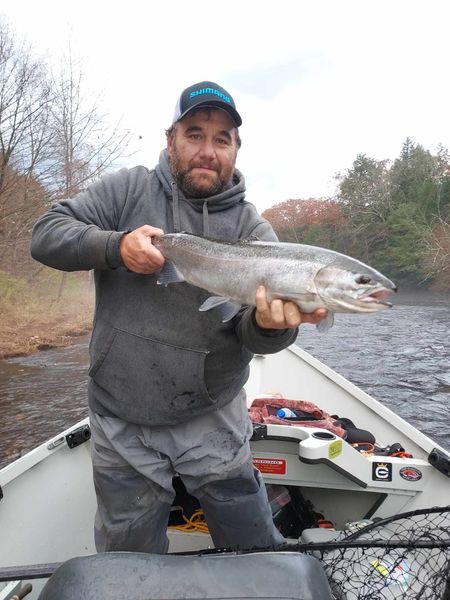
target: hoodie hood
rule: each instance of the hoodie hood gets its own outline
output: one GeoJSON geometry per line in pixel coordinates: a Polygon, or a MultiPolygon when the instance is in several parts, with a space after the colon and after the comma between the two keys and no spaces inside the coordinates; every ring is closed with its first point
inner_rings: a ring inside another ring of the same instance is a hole
{"type": "Polygon", "coordinates": [[[203,213],[203,234],[205,237],[209,236],[209,213],[213,213],[226,210],[245,199],[245,181],[244,177],[240,171],[235,169],[230,187],[219,194],[212,196],[196,200],[190,199],[185,197],[182,191],[178,186],[171,172],[169,157],[166,149],[160,153],[159,162],[155,169],[156,174],[169,200],[172,204],[174,231],[178,232],[182,231],[181,222],[181,213],[183,204],[190,206],[185,206],[185,210],[192,210],[203,213]]]}

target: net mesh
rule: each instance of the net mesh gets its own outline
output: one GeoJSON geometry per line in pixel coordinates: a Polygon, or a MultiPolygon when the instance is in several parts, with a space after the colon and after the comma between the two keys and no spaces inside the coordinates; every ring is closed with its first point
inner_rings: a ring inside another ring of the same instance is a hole
{"type": "Polygon", "coordinates": [[[359,529],[356,523],[353,531],[335,532],[327,534],[336,538],[332,541],[299,544],[298,550],[312,555],[320,559],[325,569],[335,598],[345,600],[383,600],[390,599],[413,600],[450,600],[450,506],[442,508],[436,508],[405,513],[386,519],[376,521],[359,529]]]}

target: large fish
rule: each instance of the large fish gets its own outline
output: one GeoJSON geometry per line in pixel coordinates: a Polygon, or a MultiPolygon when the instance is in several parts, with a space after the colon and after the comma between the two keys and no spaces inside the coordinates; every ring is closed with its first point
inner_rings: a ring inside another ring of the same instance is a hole
{"type": "Polygon", "coordinates": [[[204,311],[219,307],[224,322],[231,320],[243,305],[255,305],[255,297],[258,286],[265,285],[268,301],[278,298],[295,302],[303,312],[308,313],[318,308],[328,308],[328,317],[318,325],[320,330],[325,330],[332,326],[334,320],[333,313],[341,312],[358,313],[372,313],[392,306],[384,299],[397,289],[395,284],[376,270],[353,258],[324,248],[292,243],[249,241],[227,242],[209,239],[185,233],[173,233],[155,237],[152,241],[167,260],[158,278],[158,284],[163,285],[184,281],[213,293],[198,309],[204,311]]]}

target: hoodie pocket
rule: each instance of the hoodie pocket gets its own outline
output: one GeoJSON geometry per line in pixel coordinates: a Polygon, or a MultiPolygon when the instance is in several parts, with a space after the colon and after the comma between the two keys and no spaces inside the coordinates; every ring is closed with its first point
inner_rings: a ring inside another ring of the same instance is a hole
{"type": "Polygon", "coordinates": [[[180,421],[199,413],[201,408],[210,407],[215,404],[207,390],[205,382],[205,360],[208,352],[195,350],[165,343],[158,340],[129,333],[119,329],[114,329],[113,333],[94,362],[89,374],[98,386],[107,392],[111,403],[110,409],[114,414],[130,421],[155,425],[164,425],[180,421]]]}

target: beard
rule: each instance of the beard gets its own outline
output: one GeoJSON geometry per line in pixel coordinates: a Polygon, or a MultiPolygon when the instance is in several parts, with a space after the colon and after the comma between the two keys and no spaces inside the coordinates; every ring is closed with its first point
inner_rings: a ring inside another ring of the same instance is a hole
{"type": "Polygon", "coordinates": [[[227,188],[229,183],[221,180],[219,176],[214,179],[216,180],[207,183],[201,184],[192,175],[189,171],[176,171],[174,174],[177,184],[187,198],[196,199],[202,199],[219,194],[227,188]]]}
{"type": "Polygon", "coordinates": [[[179,188],[187,198],[194,199],[204,199],[219,194],[229,188],[231,183],[234,166],[230,169],[221,172],[220,167],[212,170],[211,176],[193,174],[191,169],[201,165],[190,164],[184,166],[180,157],[177,152],[176,147],[174,147],[170,161],[171,171],[179,188]]]}

